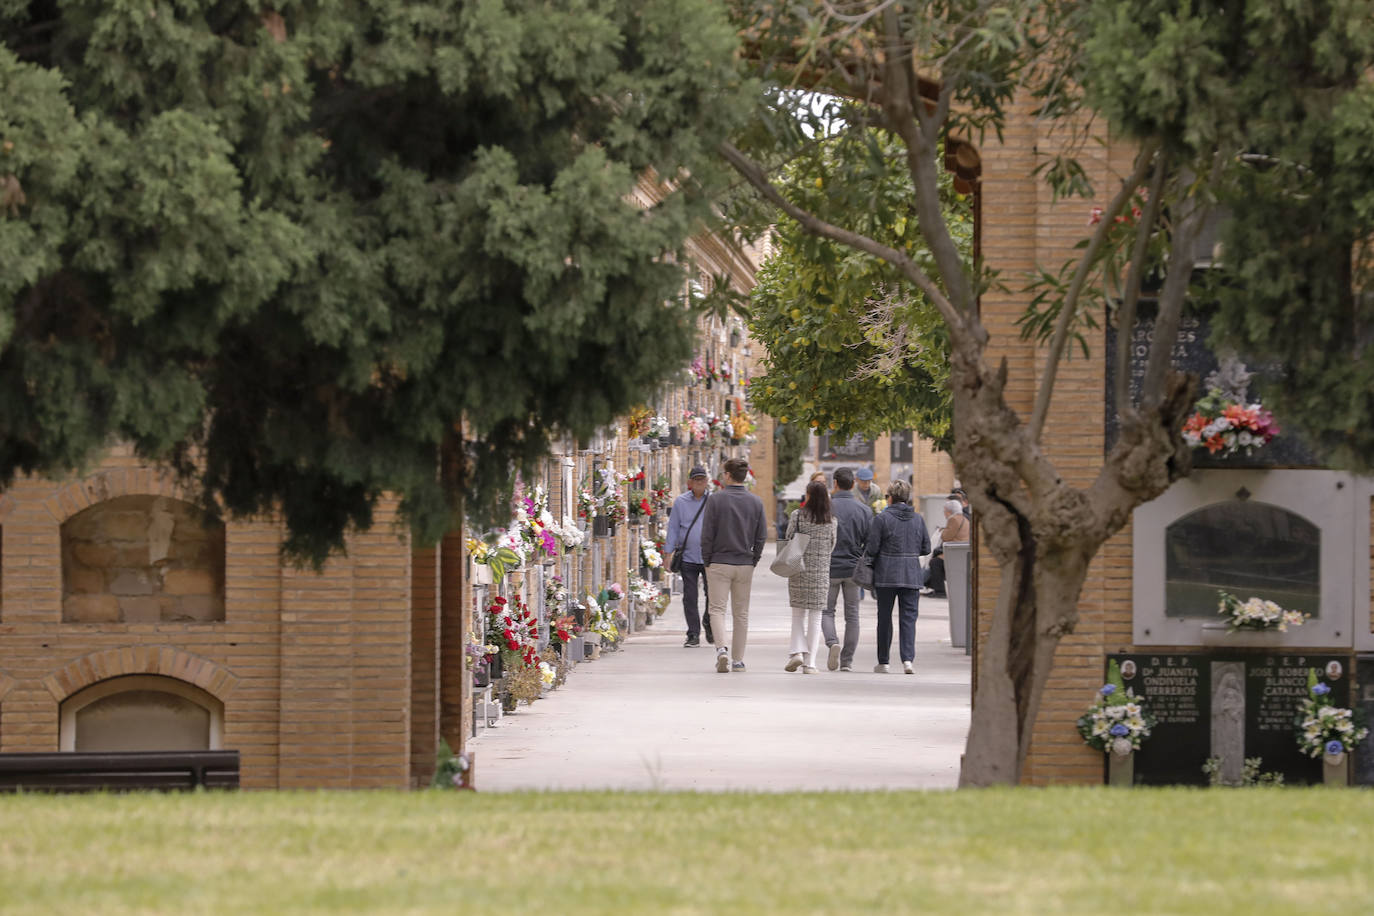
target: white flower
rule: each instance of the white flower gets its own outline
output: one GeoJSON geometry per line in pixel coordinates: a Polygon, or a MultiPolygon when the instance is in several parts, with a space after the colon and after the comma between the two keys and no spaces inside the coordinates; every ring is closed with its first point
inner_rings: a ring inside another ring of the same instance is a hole
{"type": "Polygon", "coordinates": [[[1112,752],[1119,755],[1124,755],[1129,753],[1134,749],[1131,741],[1124,737],[1114,738],[1111,744],[1112,752]]]}

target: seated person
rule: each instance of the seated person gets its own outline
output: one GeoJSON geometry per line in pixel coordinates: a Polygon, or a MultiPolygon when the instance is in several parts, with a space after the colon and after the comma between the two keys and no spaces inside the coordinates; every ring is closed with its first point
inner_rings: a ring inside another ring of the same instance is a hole
{"type": "Polygon", "coordinates": [[[928,566],[927,593],[933,597],[946,597],[946,574],[943,556],[943,544],[965,542],[969,540],[972,522],[963,513],[961,503],[955,497],[949,497],[942,506],[945,517],[945,525],[941,530],[941,546],[934,550],[928,566]]]}

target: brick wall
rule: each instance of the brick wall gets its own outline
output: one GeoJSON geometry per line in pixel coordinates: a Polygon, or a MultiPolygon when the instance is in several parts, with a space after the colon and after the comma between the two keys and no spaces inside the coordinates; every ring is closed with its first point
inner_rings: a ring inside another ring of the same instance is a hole
{"type": "MultiPolygon", "coordinates": [[[[988,361],[1008,360],[1007,402],[1028,418],[1043,370],[1044,350],[1021,340],[1014,321],[1023,313],[1028,297],[1017,291],[1036,264],[1056,268],[1073,255],[1072,246],[1089,232],[1090,200],[1054,201],[1047,187],[1032,175],[1035,149],[1048,150],[1058,141],[1038,128],[1024,106],[1011,121],[1001,144],[991,137],[982,149],[981,246],[990,267],[1000,270],[1010,292],[990,291],[981,300],[982,319],[990,334],[988,361]]],[[[1024,781],[1033,784],[1101,782],[1101,754],[1084,746],[1074,726],[1101,680],[1104,653],[1129,647],[1131,628],[1131,546],[1129,528],[1107,543],[1091,565],[1079,603],[1079,623],[1074,633],[1061,640],[1034,730],[1024,781]]],[[[1102,465],[1105,373],[1105,333],[1089,336],[1090,357],[1076,350],[1061,366],[1042,442],[1065,479],[1080,487],[1088,486],[1102,465]]],[[[1084,149],[1083,159],[1101,203],[1114,194],[1120,176],[1129,172],[1131,151],[1117,144],[1104,154],[1095,147],[1084,149]]],[[[978,552],[976,593],[980,640],[986,636],[999,585],[997,566],[985,550],[978,552]]]]}
{"type": "Polygon", "coordinates": [[[241,751],[245,788],[405,786],[410,773],[411,643],[410,546],[394,529],[394,505],[382,506],[374,532],[350,538],[348,556],[329,563],[323,574],[281,567],[277,552],[282,533],[275,521],[231,522],[225,526],[223,622],[169,621],[84,623],[62,622],[62,523],[82,510],[126,495],[186,499],[171,477],[141,464],[121,447],[85,477],[61,481],[20,479],[0,499],[0,589],[0,751],[50,751],[58,749],[60,703],[92,683],[127,674],[161,674],[197,685],[224,703],[224,746],[241,751]]]}

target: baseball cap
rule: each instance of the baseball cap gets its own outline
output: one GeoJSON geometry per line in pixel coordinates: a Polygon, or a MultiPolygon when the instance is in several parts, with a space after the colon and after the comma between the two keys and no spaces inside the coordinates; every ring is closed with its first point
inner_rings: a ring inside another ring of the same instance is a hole
{"type": "Polygon", "coordinates": [[[872,481],[874,478],[874,473],[869,467],[860,467],[855,473],[856,479],[868,481],[872,481]]]}
{"type": "Polygon", "coordinates": [[[706,470],[703,466],[697,465],[692,468],[689,475],[689,478],[704,478],[709,476],[706,470]]]}

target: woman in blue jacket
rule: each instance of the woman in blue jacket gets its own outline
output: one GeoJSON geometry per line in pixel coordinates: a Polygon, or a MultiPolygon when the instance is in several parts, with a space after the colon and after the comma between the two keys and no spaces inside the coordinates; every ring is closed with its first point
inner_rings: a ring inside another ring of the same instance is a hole
{"type": "Polygon", "coordinates": [[[888,673],[892,633],[892,611],[895,602],[899,613],[899,650],[905,674],[914,674],[915,630],[918,613],[919,590],[925,580],[919,557],[931,551],[930,539],[923,518],[911,505],[911,487],[905,481],[896,480],[887,489],[888,506],[875,517],[867,538],[865,551],[873,565],[873,585],[878,611],[876,673],[888,673]]]}

